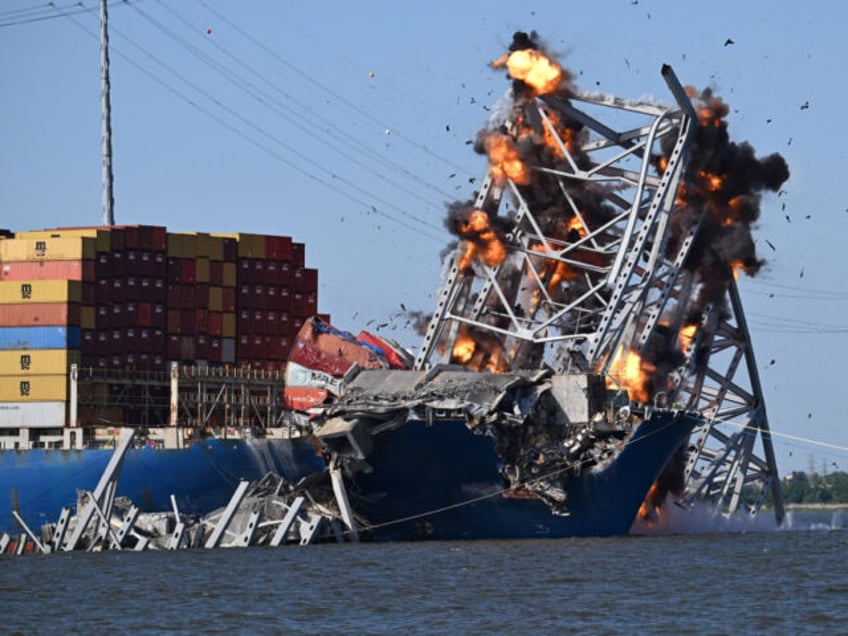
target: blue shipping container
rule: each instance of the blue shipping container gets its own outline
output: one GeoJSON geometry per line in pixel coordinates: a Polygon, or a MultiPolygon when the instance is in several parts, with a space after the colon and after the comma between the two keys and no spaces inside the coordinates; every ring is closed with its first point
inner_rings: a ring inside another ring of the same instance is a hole
{"type": "Polygon", "coordinates": [[[0,327],[0,349],[6,350],[37,349],[78,349],[80,344],[80,328],[76,326],[28,326],[26,327],[0,327]]]}

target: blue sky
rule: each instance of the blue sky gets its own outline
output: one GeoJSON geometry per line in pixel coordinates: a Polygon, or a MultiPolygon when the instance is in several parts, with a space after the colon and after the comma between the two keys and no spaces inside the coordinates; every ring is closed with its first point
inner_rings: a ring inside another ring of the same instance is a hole
{"type": "MultiPolygon", "coordinates": [[[[111,2],[112,89],[116,222],[165,225],[172,231],[238,231],[289,235],[306,244],[307,266],[319,268],[319,306],[341,329],[375,328],[417,351],[418,337],[406,327],[401,307],[430,313],[440,276],[440,254],[450,238],[441,226],[446,202],[469,198],[485,173],[485,161],[468,146],[510,84],[487,64],[505,51],[515,30],[535,30],[576,77],[577,88],[671,101],[659,70],[669,62],[684,84],[712,88],[730,105],[729,132],[736,141],[748,140],[760,155],[781,152],[792,172],[781,196],[767,194],[755,232],[759,255],[769,261],[757,277],[739,282],[751,330],[781,471],[848,467],[848,389],[848,292],[841,243],[848,227],[846,88],[838,66],[848,55],[841,4],[823,11],[801,3],[615,1],[414,3],[382,2],[335,3],[213,0],[111,2]],[[838,448],[794,440],[809,438],[838,448]]],[[[56,10],[34,0],[0,0],[0,225],[16,230],[101,222],[99,66],[97,0],[55,0],[56,10]]]]}

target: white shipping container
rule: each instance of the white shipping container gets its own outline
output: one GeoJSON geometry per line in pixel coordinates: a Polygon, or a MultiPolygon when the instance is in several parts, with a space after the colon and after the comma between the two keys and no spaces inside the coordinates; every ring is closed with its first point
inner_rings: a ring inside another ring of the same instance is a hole
{"type": "Polygon", "coordinates": [[[52,401],[50,402],[0,402],[0,429],[19,428],[60,428],[65,426],[66,420],[66,401],[52,401]]]}

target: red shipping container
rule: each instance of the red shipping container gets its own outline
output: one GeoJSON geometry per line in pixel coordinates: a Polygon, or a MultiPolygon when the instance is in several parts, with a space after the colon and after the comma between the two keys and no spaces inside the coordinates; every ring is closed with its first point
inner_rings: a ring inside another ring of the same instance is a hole
{"type": "Polygon", "coordinates": [[[127,275],[142,275],[142,264],[140,252],[133,249],[128,249],[125,254],[126,268],[127,275]]]}
{"type": "MultiPolygon", "coordinates": [[[[397,351],[395,351],[394,347],[379,337],[361,330],[357,336],[357,340],[378,348],[382,351],[384,356],[391,367],[397,369],[404,369],[409,368],[404,360],[397,351]]],[[[324,321],[329,323],[329,319],[324,321]]]]}
{"type": "Polygon", "coordinates": [[[168,266],[166,254],[161,251],[152,252],[152,257],[153,259],[151,267],[151,276],[156,277],[166,278],[168,275],[168,266]]]}
{"type": "Polygon", "coordinates": [[[140,278],[134,274],[126,275],[124,286],[124,300],[131,301],[129,300],[136,301],[140,299],[140,278]]]}
{"type": "Polygon", "coordinates": [[[193,323],[194,333],[208,333],[208,311],[205,309],[197,308],[193,310],[194,316],[193,323]]]}
{"type": "Polygon", "coordinates": [[[111,301],[112,281],[106,278],[102,278],[97,281],[95,293],[95,300],[96,304],[106,304],[111,301]]]}
{"type": "Polygon", "coordinates": [[[173,283],[169,284],[167,294],[167,304],[169,308],[174,309],[179,309],[181,305],[181,295],[180,297],[181,288],[179,284],[173,283]]]}
{"type": "Polygon", "coordinates": [[[114,277],[112,281],[111,291],[109,295],[109,300],[112,302],[122,302],[127,298],[124,289],[124,279],[121,277],[114,277]]]}
{"type": "Polygon", "coordinates": [[[100,329],[107,329],[112,326],[112,308],[108,305],[97,305],[96,312],[97,312],[94,318],[94,326],[100,329]]]}
{"type": "Polygon", "coordinates": [[[111,306],[111,316],[109,320],[109,325],[112,329],[119,328],[126,326],[123,314],[123,308],[122,304],[116,303],[111,306]]]}
{"type": "Polygon", "coordinates": [[[251,311],[250,329],[250,333],[255,334],[268,334],[268,324],[265,318],[265,311],[255,309],[251,311]]]}
{"type": "Polygon", "coordinates": [[[180,360],[180,348],[181,336],[177,334],[168,334],[167,338],[166,353],[166,357],[170,360],[180,360]]]}
{"type": "Polygon", "coordinates": [[[223,283],[223,263],[220,261],[210,261],[209,266],[209,272],[210,284],[216,286],[221,286],[223,283]]]}
{"type": "Polygon", "coordinates": [[[354,361],[326,351],[304,341],[297,341],[290,352],[289,361],[306,368],[324,373],[340,379],[353,366],[354,361]]]}
{"type": "Polygon", "coordinates": [[[234,312],[236,309],[236,288],[230,287],[224,287],[222,293],[222,307],[224,312],[234,312]]]}
{"type": "Polygon", "coordinates": [[[137,341],[136,350],[143,353],[150,353],[153,351],[151,335],[151,332],[149,328],[139,328],[137,331],[137,341]]]}
{"type": "Polygon", "coordinates": [[[287,311],[291,314],[291,296],[292,292],[288,289],[284,287],[277,289],[280,307],[278,308],[282,311],[287,311]]]}
{"type": "Polygon", "coordinates": [[[253,262],[252,264],[253,259],[245,259],[238,259],[237,282],[239,285],[257,282],[253,279],[254,273],[253,262]]]}
{"type": "Polygon", "coordinates": [[[181,259],[174,257],[167,257],[167,276],[169,283],[176,283],[181,282],[181,259]]]}
{"type": "Polygon", "coordinates": [[[113,227],[110,232],[110,242],[113,253],[116,251],[121,251],[126,249],[126,235],[123,228],[113,227]]]}
{"type": "Polygon", "coordinates": [[[149,249],[160,252],[165,252],[167,248],[167,228],[163,226],[148,226],[150,233],[149,249]]]}
{"type": "Polygon", "coordinates": [[[138,226],[123,226],[125,236],[126,246],[127,249],[138,249],[141,245],[139,234],[138,226]]]}
{"type": "Polygon", "coordinates": [[[143,276],[138,280],[139,286],[138,295],[136,300],[145,301],[152,301],[152,280],[147,276],[143,276]]]}
{"type": "Polygon", "coordinates": [[[167,329],[169,333],[178,334],[182,332],[181,326],[181,322],[180,317],[181,313],[179,309],[169,309],[167,312],[167,329]]]}
{"type": "Polygon", "coordinates": [[[63,326],[67,325],[74,326],[80,326],[80,305],[76,303],[11,303],[0,305],[0,327],[37,326],[63,326]]]}
{"type": "Polygon", "coordinates": [[[152,323],[153,327],[166,328],[167,322],[167,311],[164,305],[158,303],[153,305],[153,310],[152,323]]]}
{"type": "Polygon", "coordinates": [[[317,291],[317,270],[309,268],[295,268],[294,271],[293,290],[300,292],[310,292],[317,291]]]}
{"type": "Polygon", "coordinates": [[[122,332],[121,339],[124,344],[123,350],[127,352],[132,352],[134,353],[139,351],[139,341],[137,337],[139,331],[134,327],[128,327],[120,331],[122,332]]]}
{"type": "Polygon", "coordinates": [[[195,350],[194,354],[197,359],[208,360],[209,356],[209,337],[203,334],[198,334],[195,338],[195,350]]]}
{"type": "Polygon", "coordinates": [[[151,341],[151,349],[156,354],[161,355],[166,351],[167,343],[165,332],[161,329],[155,328],[152,330],[151,341]]]}
{"type": "Polygon", "coordinates": [[[91,281],[96,279],[96,261],[90,260],[42,260],[38,261],[14,261],[0,263],[0,281],[53,280],[70,280],[91,281]]]}
{"type": "Polygon", "coordinates": [[[112,274],[111,266],[112,262],[111,252],[98,252],[95,261],[95,278],[109,278],[112,274]]]}
{"type": "Polygon", "coordinates": [[[287,236],[268,236],[266,239],[266,258],[280,261],[282,260],[287,261],[292,259],[292,238],[287,236]]]}
{"type": "Polygon", "coordinates": [[[139,253],[140,263],[139,271],[144,276],[153,276],[153,252],[149,250],[143,250],[139,253]]]}
{"type": "Polygon", "coordinates": [[[208,309],[209,299],[209,285],[205,283],[199,283],[194,286],[194,294],[192,306],[196,308],[208,309]]]}
{"type": "Polygon", "coordinates": [[[122,305],[123,323],[124,325],[129,327],[137,324],[137,304],[134,302],[127,302],[122,305]]]}
{"type": "Polygon", "coordinates": [[[253,312],[249,309],[241,309],[237,315],[237,333],[244,334],[252,333],[252,320],[253,312]]]}
{"type": "Polygon", "coordinates": [[[157,277],[152,280],[152,286],[151,295],[148,300],[152,302],[161,302],[163,303],[167,301],[167,285],[166,280],[162,277],[157,277]]]}
{"type": "Polygon", "coordinates": [[[137,305],[136,321],[139,326],[152,326],[153,323],[152,318],[152,304],[149,302],[139,302],[137,305]]]}
{"type": "Polygon", "coordinates": [[[189,309],[194,307],[195,295],[195,286],[190,284],[179,284],[179,307],[182,309],[189,309]]]}
{"type": "Polygon", "coordinates": [[[110,338],[111,330],[107,331],[97,331],[97,339],[95,353],[99,356],[107,356],[109,353],[110,338]]]}
{"type": "Polygon", "coordinates": [[[312,407],[320,405],[327,399],[329,392],[325,389],[306,387],[298,387],[286,386],[284,389],[284,403],[286,408],[301,411],[306,411],[312,407]]]}
{"type": "Polygon", "coordinates": [[[195,318],[194,310],[190,309],[180,309],[180,327],[179,332],[183,335],[192,334],[194,330],[195,318]]]}
{"type": "Polygon", "coordinates": [[[212,363],[220,363],[222,360],[222,356],[221,339],[218,337],[210,337],[208,340],[207,354],[208,354],[207,360],[212,363]]]}
{"type": "Polygon", "coordinates": [[[180,283],[194,283],[196,280],[196,263],[195,259],[185,258],[180,259],[180,283]]]}
{"type": "Polygon", "coordinates": [[[267,308],[267,301],[266,288],[264,285],[254,284],[252,288],[252,307],[264,309],[267,308]]]}
{"type": "Polygon", "coordinates": [[[253,286],[248,284],[240,284],[237,288],[237,306],[240,308],[250,308],[254,306],[253,291],[253,286]]]}
{"type": "Polygon", "coordinates": [[[294,267],[305,267],[305,243],[296,243],[292,242],[292,256],[291,261],[294,267]]]}
{"type": "Polygon", "coordinates": [[[223,327],[223,315],[221,312],[209,311],[207,315],[207,330],[210,335],[219,337],[222,335],[223,327]]]}
{"type": "Polygon", "coordinates": [[[97,333],[95,330],[82,330],[80,336],[80,350],[81,356],[85,357],[87,355],[94,356],[96,351],[97,333]]]}
{"type": "Polygon", "coordinates": [[[289,287],[293,285],[293,269],[290,263],[285,261],[271,261],[267,262],[266,275],[268,283],[280,287],[284,286],[289,287]]]}
{"type": "Polygon", "coordinates": [[[252,266],[253,272],[251,276],[251,281],[255,284],[263,284],[267,282],[265,268],[267,262],[262,259],[252,259],[252,266]]]}
{"type": "Polygon", "coordinates": [[[279,332],[279,312],[275,310],[268,310],[265,315],[265,322],[267,326],[266,331],[267,335],[277,335],[279,332]]]}
{"type": "Polygon", "coordinates": [[[252,336],[247,334],[240,334],[238,340],[236,356],[237,355],[237,362],[241,363],[243,361],[253,359],[252,336]]]}
{"type": "Polygon", "coordinates": [[[114,251],[114,244],[111,255],[110,276],[114,278],[117,277],[123,277],[126,273],[126,267],[125,254],[121,251],[114,251]]]}
{"type": "Polygon", "coordinates": [[[223,253],[224,261],[236,261],[238,257],[238,244],[235,238],[223,238],[223,253]]]}
{"type": "Polygon", "coordinates": [[[269,285],[264,289],[265,297],[265,307],[270,310],[281,310],[282,308],[280,305],[281,301],[278,292],[279,288],[269,285]]]}

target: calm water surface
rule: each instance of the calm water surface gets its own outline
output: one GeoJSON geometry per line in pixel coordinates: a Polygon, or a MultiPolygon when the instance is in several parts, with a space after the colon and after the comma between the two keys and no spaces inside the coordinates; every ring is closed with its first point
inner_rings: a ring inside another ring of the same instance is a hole
{"type": "Polygon", "coordinates": [[[843,522],[799,520],[793,526],[816,529],[772,532],[695,534],[682,536],[399,544],[334,545],[202,551],[80,554],[0,558],[0,598],[4,599],[0,633],[15,634],[241,634],[526,633],[793,634],[848,634],[848,535],[843,522]]]}

